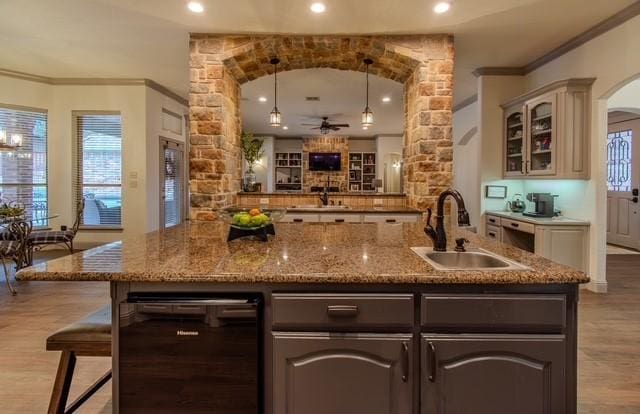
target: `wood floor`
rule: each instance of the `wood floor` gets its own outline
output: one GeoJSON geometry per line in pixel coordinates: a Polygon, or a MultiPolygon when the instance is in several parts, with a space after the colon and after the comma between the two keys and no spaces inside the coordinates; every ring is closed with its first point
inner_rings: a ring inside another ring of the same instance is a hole
{"type": "MultiPolygon", "coordinates": [[[[640,414],[640,255],[608,255],[608,277],[610,293],[601,296],[583,290],[580,304],[579,361],[579,414],[640,414]]],[[[17,284],[19,293],[15,298],[9,295],[0,275],[0,413],[42,413],[46,410],[59,355],[44,350],[46,336],[55,330],[98,308],[109,300],[109,289],[107,283],[51,282],[25,282],[17,284]]],[[[108,369],[110,362],[107,358],[80,358],[71,398],[75,398],[82,390],[108,369]]],[[[105,414],[111,412],[110,383],[86,404],[78,412],[105,414]]]]}

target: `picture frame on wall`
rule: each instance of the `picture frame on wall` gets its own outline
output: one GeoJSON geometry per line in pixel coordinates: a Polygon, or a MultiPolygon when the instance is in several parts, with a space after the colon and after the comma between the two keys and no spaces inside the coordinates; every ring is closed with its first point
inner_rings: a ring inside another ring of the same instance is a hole
{"type": "Polygon", "coordinates": [[[485,188],[485,198],[498,199],[503,199],[507,197],[507,187],[505,186],[501,186],[487,185],[485,188]]]}

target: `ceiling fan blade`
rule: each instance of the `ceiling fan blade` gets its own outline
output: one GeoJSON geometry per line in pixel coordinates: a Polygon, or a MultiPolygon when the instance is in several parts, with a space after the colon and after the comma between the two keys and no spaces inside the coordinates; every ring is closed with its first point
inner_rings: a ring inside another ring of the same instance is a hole
{"type": "Polygon", "coordinates": [[[307,123],[303,123],[299,125],[304,126],[318,126],[318,124],[311,124],[307,123]]]}
{"type": "Polygon", "coordinates": [[[336,127],[347,128],[351,126],[348,124],[331,124],[331,125],[336,127]]]}
{"type": "Polygon", "coordinates": [[[322,129],[322,127],[315,127],[310,129],[314,130],[317,129],[322,129]]]}

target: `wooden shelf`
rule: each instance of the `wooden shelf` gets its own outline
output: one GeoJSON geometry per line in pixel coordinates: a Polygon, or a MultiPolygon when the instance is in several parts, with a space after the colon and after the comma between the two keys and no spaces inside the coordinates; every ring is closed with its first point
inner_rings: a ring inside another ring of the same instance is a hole
{"type": "Polygon", "coordinates": [[[507,141],[519,141],[523,139],[522,135],[521,137],[508,138],[507,141]]]}
{"type": "Polygon", "coordinates": [[[506,156],[509,158],[518,157],[522,157],[522,153],[518,153],[516,154],[510,154],[506,156]]]}
{"type": "Polygon", "coordinates": [[[509,125],[506,127],[510,129],[513,128],[522,127],[523,125],[523,123],[521,122],[519,123],[511,125],[509,125]]]}
{"type": "Polygon", "coordinates": [[[532,122],[535,122],[541,120],[547,119],[552,117],[552,115],[550,114],[546,115],[545,115],[537,117],[532,119],[532,122]]]}
{"type": "Polygon", "coordinates": [[[533,131],[532,134],[533,136],[537,136],[547,134],[552,132],[554,130],[550,129],[545,130],[533,131]]]}
{"type": "Polygon", "coordinates": [[[548,149],[550,150],[544,150],[534,151],[533,150],[532,155],[538,155],[551,154],[552,150],[548,149]]]}

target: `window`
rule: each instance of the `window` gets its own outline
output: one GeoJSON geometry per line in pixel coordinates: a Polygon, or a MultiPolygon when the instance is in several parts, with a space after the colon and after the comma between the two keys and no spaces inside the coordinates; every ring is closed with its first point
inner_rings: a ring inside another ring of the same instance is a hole
{"type": "Polygon", "coordinates": [[[607,151],[607,182],[609,191],[616,191],[627,192],[631,190],[632,146],[632,130],[626,130],[608,134],[607,151]]]}
{"type": "Polygon", "coordinates": [[[3,148],[0,152],[0,199],[2,203],[13,203],[23,206],[26,211],[26,217],[33,220],[33,226],[46,226],[48,213],[47,180],[47,115],[46,111],[34,109],[0,106],[0,136],[11,142],[11,136],[22,138],[22,146],[14,148],[3,148]]]}
{"type": "Polygon", "coordinates": [[[121,116],[117,113],[86,113],[74,112],[74,116],[76,147],[76,196],[78,202],[85,198],[85,208],[81,222],[82,226],[115,227],[121,227],[122,185],[122,135],[121,116]]]}

